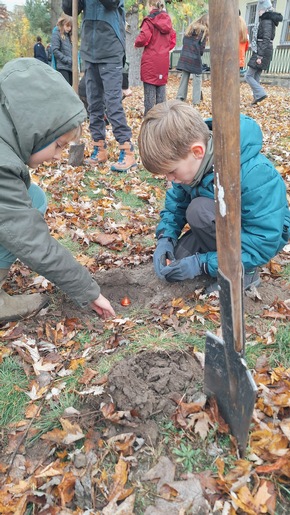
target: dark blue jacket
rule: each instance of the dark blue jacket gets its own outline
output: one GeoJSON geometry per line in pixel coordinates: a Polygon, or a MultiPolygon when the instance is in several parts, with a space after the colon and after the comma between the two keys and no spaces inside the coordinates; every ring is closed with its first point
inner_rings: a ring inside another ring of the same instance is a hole
{"type": "Polygon", "coordinates": [[[34,46],[34,58],[35,58],[47,64],[48,64],[48,61],[44,46],[41,42],[37,42],[34,46]]]}
{"type": "MultiPolygon", "coordinates": [[[[125,19],[124,0],[78,0],[78,13],[83,12],[83,17],[80,52],[82,60],[94,63],[116,63],[122,65],[125,54],[125,19]]],[[[72,0],[63,0],[62,5],[64,12],[69,15],[72,15],[72,0]]]]}
{"type": "MultiPolygon", "coordinates": [[[[242,262],[246,270],[265,264],[271,259],[286,245],[290,235],[290,213],[287,202],[285,184],[281,176],[268,159],[260,153],[262,146],[262,132],[257,123],[250,117],[241,114],[241,124],[240,128],[241,138],[241,232],[242,262]]],[[[161,220],[156,231],[157,236],[162,233],[164,237],[178,239],[186,222],[186,210],[192,199],[199,197],[214,198],[214,173],[207,173],[196,187],[172,183],[172,188],[167,191],[165,203],[165,208],[161,213],[161,220]]],[[[213,277],[217,276],[218,263],[217,252],[200,253],[200,261],[207,264],[208,273],[213,277]]],[[[211,127],[213,121],[209,120],[205,122],[211,127]]]]}

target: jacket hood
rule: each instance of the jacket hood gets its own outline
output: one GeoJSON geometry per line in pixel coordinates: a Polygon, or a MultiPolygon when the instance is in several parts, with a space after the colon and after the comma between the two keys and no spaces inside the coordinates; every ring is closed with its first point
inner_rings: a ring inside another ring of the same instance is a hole
{"type": "Polygon", "coordinates": [[[167,34],[171,32],[172,28],[172,24],[170,16],[165,12],[163,11],[160,12],[157,8],[157,10],[152,10],[150,14],[144,18],[143,22],[144,21],[146,20],[151,22],[157,30],[158,30],[163,34],[167,34]]]}
{"type": "Polygon", "coordinates": [[[272,11],[266,11],[268,12],[263,13],[260,19],[269,19],[276,25],[274,26],[278,26],[279,22],[281,22],[283,21],[283,17],[280,13],[272,11]]]}
{"type": "Polygon", "coordinates": [[[259,154],[262,148],[263,141],[263,137],[261,129],[254,119],[248,116],[244,115],[240,115],[240,145],[241,153],[240,160],[242,165],[249,160],[259,154]]]}
{"type": "MultiPolygon", "coordinates": [[[[258,155],[262,148],[263,140],[262,132],[260,127],[255,120],[248,116],[241,114],[240,117],[240,161],[241,165],[258,155]]],[[[211,131],[213,122],[212,119],[207,119],[206,122],[211,131]]]]}
{"type": "Polygon", "coordinates": [[[31,155],[51,143],[56,139],[81,124],[86,118],[86,112],[82,102],[72,88],[60,74],[51,67],[33,58],[19,58],[11,61],[4,66],[0,74],[0,140],[9,145],[25,164],[31,155]]]}

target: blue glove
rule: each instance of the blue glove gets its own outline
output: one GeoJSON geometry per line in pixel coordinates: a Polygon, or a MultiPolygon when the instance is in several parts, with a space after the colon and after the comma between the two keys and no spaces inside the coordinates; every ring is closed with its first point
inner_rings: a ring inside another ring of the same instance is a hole
{"type": "Polygon", "coordinates": [[[163,268],[166,267],[166,259],[174,260],[174,247],[175,241],[169,238],[163,237],[158,240],[156,249],[153,255],[153,261],[155,272],[158,278],[165,280],[164,275],[161,274],[163,268]]]}
{"type": "Polygon", "coordinates": [[[192,279],[202,274],[202,268],[199,259],[199,254],[194,254],[194,255],[178,260],[173,261],[171,264],[163,268],[161,272],[162,276],[169,282],[173,282],[182,281],[188,279],[192,279]]]}

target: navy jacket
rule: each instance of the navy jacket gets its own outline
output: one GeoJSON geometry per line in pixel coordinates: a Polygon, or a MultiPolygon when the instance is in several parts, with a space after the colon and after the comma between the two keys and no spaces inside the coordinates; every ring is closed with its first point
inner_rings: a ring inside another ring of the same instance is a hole
{"type": "MultiPolygon", "coordinates": [[[[124,0],[78,0],[78,13],[83,12],[83,19],[81,37],[81,44],[80,51],[82,60],[94,63],[114,63],[123,65],[125,57],[125,17],[124,0]]],[[[72,15],[72,0],[62,0],[63,11],[68,15],[72,15]]]]}
{"type": "Polygon", "coordinates": [[[44,46],[41,42],[37,42],[34,46],[34,58],[35,58],[47,64],[48,64],[48,61],[44,46]]]}

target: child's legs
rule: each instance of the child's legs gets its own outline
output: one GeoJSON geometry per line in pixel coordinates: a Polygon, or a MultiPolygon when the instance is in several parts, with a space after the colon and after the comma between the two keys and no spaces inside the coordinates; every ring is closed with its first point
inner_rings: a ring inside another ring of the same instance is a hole
{"type": "Polygon", "coordinates": [[[144,117],[150,109],[155,105],[156,105],[156,86],[145,82],[143,83],[144,91],[144,117]]]}
{"type": "Polygon", "coordinates": [[[166,101],[166,85],[161,85],[163,86],[157,86],[156,89],[156,104],[161,103],[166,101]]]}
{"type": "Polygon", "coordinates": [[[90,131],[94,141],[105,140],[106,134],[104,118],[105,111],[104,94],[104,90],[102,80],[100,76],[99,69],[100,64],[85,62],[85,69],[86,91],[90,123],[90,131]]]}
{"type": "Polygon", "coordinates": [[[176,98],[180,100],[186,100],[188,91],[188,84],[190,76],[190,73],[185,71],[182,71],[179,87],[176,98]]]}
{"type": "MultiPolygon", "coordinates": [[[[28,193],[31,199],[32,203],[32,207],[38,209],[43,216],[45,214],[47,207],[47,200],[45,194],[42,189],[35,184],[33,182],[28,190],[28,193]]],[[[12,254],[4,247],[0,244],[0,269],[9,269],[16,259],[16,257],[12,254]]]]}
{"type": "Polygon", "coordinates": [[[262,96],[266,95],[266,93],[264,89],[260,84],[260,82],[262,70],[255,69],[249,66],[246,73],[245,78],[246,81],[250,86],[252,90],[253,94],[255,100],[262,97],[262,96]]]}
{"type": "Polygon", "coordinates": [[[199,197],[192,200],[186,211],[186,218],[191,229],[183,236],[179,240],[175,249],[175,259],[181,259],[190,256],[197,252],[202,253],[217,250],[216,245],[215,207],[215,200],[203,197],[199,197]]]}
{"type": "Polygon", "coordinates": [[[131,130],[127,124],[126,117],[122,102],[122,80],[123,68],[117,64],[111,63],[104,64],[99,64],[99,71],[103,85],[105,97],[105,102],[108,118],[111,124],[113,133],[116,140],[120,145],[131,140],[132,134],[131,130]]]}
{"type": "Polygon", "coordinates": [[[193,105],[197,105],[200,103],[201,97],[202,78],[202,74],[193,74],[192,85],[192,101],[193,105]]]}

